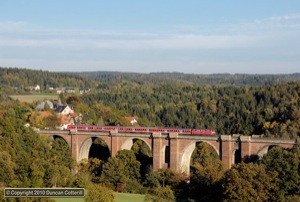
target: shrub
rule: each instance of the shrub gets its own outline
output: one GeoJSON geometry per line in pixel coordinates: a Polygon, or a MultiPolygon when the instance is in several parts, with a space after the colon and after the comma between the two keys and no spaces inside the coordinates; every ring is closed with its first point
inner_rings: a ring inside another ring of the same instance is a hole
{"type": "Polygon", "coordinates": [[[156,187],[150,190],[148,194],[145,197],[145,201],[148,202],[171,202],[175,201],[175,198],[174,194],[172,190],[169,186],[165,186],[167,187],[156,187]]]}
{"type": "Polygon", "coordinates": [[[87,192],[85,197],[85,201],[90,202],[96,202],[94,201],[103,202],[114,202],[115,200],[114,192],[106,187],[102,185],[98,184],[93,184],[87,187],[87,192]]]}

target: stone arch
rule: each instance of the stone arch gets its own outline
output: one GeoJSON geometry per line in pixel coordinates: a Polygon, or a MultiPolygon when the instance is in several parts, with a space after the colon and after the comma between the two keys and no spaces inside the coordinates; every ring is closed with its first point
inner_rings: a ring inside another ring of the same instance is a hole
{"type": "Polygon", "coordinates": [[[127,149],[125,150],[131,150],[132,147],[134,143],[134,140],[142,140],[145,144],[146,142],[146,144],[150,149],[152,153],[152,148],[150,144],[148,142],[141,138],[133,137],[132,138],[128,138],[121,146],[121,150],[127,149]]]}
{"type": "Polygon", "coordinates": [[[55,134],[48,136],[49,139],[54,140],[58,138],[62,139],[68,146],[71,153],[71,146],[70,142],[67,141],[69,140],[67,140],[62,136],[55,134]]]}
{"type": "Polygon", "coordinates": [[[179,168],[179,172],[188,174],[189,176],[190,172],[190,163],[191,157],[193,152],[196,147],[196,144],[199,142],[203,142],[209,144],[215,150],[219,157],[220,157],[220,153],[219,151],[214,145],[207,141],[202,141],[202,140],[200,141],[195,141],[191,142],[188,146],[185,147],[183,151],[180,155],[180,158],[179,163],[180,161],[179,168]]]}
{"type": "Polygon", "coordinates": [[[140,169],[139,171],[141,175],[141,178],[145,178],[149,168],[153,166],[153,156],[152,149],[149,143],[150,142],[145,141],[145,139],[136,137],[133,137],[126,139],[126,141],[122,144],[120,149],[122,150],[126,149],[127,150],[132,150],[132,148],[136,141],[141,140],[145,145],[146,148],[147,146],[151,155],[152,156],[145,155],[138,152],[139,153],[135,153],[135,156],[136,160],[140,162],[140,169]]]}
{"type": "Polygon", "coordinates": [[[93,138],[99,138],[103,140],[108,145],[108,149],[111,156],[111,149],[105,140],[97,136],[92,136],[94,137],[89,137],[84,140],[81,145],[78,152],[78,157],[77,162],[79,162],[84,159],[88,159],[89,157],[89,155],[90,149],[93,143],[93,138]]]}
{"type": "Polygon", "coordinates": [[[281,146],[279,145],[269,144],[271,145],[266,145],[260,148],[258,152],[257,151],[257,155],[260,161],[262,159],[264,155],[266,155],[271,148],[278,146],[281,146]]]}
{"type": "Polygon", "coordinates": [[[162,148],[161,152],[163,155],[163,164],[164,164],[168,167],[170,167],[170,149],[169,145],[164,145],[162,148]]]}
{"type": "Polygon", "coordinates": [[[233,150],[231,156],[232,154],[232,164],[242,163],[241,162],[241,150],[239,149],[235,149],[233,150]]]}

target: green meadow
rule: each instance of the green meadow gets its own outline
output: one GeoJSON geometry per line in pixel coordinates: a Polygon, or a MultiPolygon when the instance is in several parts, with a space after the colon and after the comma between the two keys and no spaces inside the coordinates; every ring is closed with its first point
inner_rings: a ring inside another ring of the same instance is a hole
{"type": "MultiPolygon", "coordinates": [[[[145,195],[138,194],[120,193],[115,193],[115,198],[116,202],[143,202],[144,200],[145,195]]],[[[84,202],[84,198],[52,198],[57,202],[84,202]]]]}
{"type": "Polygon", "coordinates": [[[25,94],[27,95],[11,95],[10,97],[13,99],[18,100],[22,102],[32,103],[38,101],[42,101],[46,99],[52,100],[57,99],[58,99],[59,94],[58,96],[58,94],[27,94],[29,95],[25,94]]]}

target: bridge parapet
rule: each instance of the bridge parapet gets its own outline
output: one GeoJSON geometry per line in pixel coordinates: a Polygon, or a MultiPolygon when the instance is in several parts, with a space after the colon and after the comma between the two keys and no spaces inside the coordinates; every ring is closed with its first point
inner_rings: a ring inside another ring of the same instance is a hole
{"type": "Polygon", "coordinates": [[[286,138],[276,138],[260,137],[255,136],[251,138],[252,142],[259,142],[274,143],[280,143],[291,144],[296,143],[296,139],[286,138]]]}
{"type": "Polygon", "coordinates": [[[162,133],[158,132],[153,132],[152,135],[153,138],[160,138],[162,135],[162,133]]]}
{"type": "Polygon", "coordinates": [[[169,138],[173,139],[171,138],[175,139],[173,138],[178,138],[179,134],[177,133],[169,133],[169,138]]]}
{"type": "Polygon", "coordinates": [[[225,142],[228,141],[233,142],[238,140],[240,136],[238,135],[221,135],[220,137],[221,141],[225,142]]]}
{"type": "Polygon", "coordinates": [[[294,144],[296,143],[296,139],[288,138],[275,138],[265,137],[260,135],[256,135],[248,136],[241,135],[240,137],[240,141],[243,142],[252,142],[267,143],[284,144],[294,144]]]}
{"type": "Polygon", "coordinates": [[[67,134],[71,133],[67,130],[58,130],[44,129],[38,129],[40,130],[36,130],[34,131],[40,134],[67,134]]]}

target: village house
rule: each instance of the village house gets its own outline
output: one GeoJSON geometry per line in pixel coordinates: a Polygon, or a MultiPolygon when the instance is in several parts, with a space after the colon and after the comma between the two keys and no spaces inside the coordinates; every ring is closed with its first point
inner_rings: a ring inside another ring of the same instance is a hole
{"type": "Polygon", "coordinates": [[[40,89],[41,89],[39,85],[36,85],[34,88],[35,91],[40,91],[40,89]]]}
{"type": "Polygon", "coordinates": [[[79,91],[80,94],[88,94],[86,93],[90,92],[90,88],[81,88],[79,91]]]}
{"type": "Polygon", "coordinates": [[[75,89],[73,88],[65,88],[64,92],[67,93],[75,93],[75,89]]]}
{"type": "Polygon", "coordinates": [[[74,119],[68,115],[61,115],[60,118],[60,126],[57,127],[57,129],[62,130],[66,130],[68,125],[73,125],[74,123],[74,119]]]}
{"type": "Polygon", "coordinates": [[[34,86],[27,86],[23,89],[26,91],[32,91],[30,92],[35,91],[37,92],[41,90],[40,86],[38,85],[34,86]]]}
{"type": "Polygon", "coordinates": [[[132,124],[130,125],[133,125],[137,123],[137,121],[135,117],[129,116],[131,117],[126,117],[124,118],[132,124]]]}
{"type": "Polygon", "coordinates": [[[67,104],[65,105],[57,106],[57,109],[56,107],[55,112],[59,115],[67,115],[73,113],[74,113],[73,106],[67,104]]]}
{"type": "Polygon", "coordinates": [[[38,104],[36,108],[44,118],[50,117],[51,113],[50,111],[45,111],[44,112],[46,103],[49,107],[49,108],[54,110],[54,111],[58,116],[60,121],[60,125],[57,126],[57,130],[58,129],[64,130],[68,128],[66,127],[71,124],[74,124],[81,118],[79,114],[74,112],[73,106],[71,105],[66,104],[62,104],[60,98],[57,99],[59,100],[53,102],[46,100],[38,104]]]}
{"type": "Polygon", "coordinates": [[[64,93],[64,89],[62,88],[56,88],[56,93],[59,94],[64,93]]]}
{"type": "Polygon", "coordinates": [[[45,108],[45,104],[47,104],[48,105],[50,109],[54,109],[54,105],[53,102],[49,101],[50,100],[46,100],[42,102],[37,105],[36,109],[40,111],[43,111],[45,108]]]}

